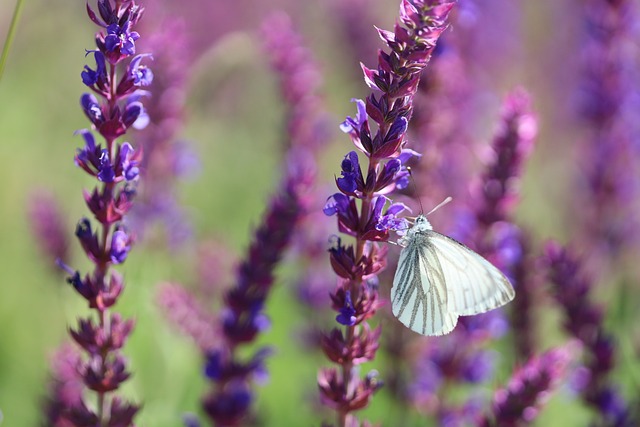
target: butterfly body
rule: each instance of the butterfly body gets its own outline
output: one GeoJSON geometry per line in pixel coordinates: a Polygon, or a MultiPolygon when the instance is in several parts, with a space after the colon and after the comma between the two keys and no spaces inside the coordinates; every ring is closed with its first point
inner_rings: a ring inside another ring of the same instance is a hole
{"type": "Polygon", "coordinates": [[[401,252],[391,292],[392,312],[400,321],[415,332],[425,335],[442,335],[451,332],[457,323],[458,316],[478,314],[500,307],[513,299],[515,295],[513,288],[506,277],[494,266],[478,254],[455,240],[434,231],[431,225],[424,215],[419,215],[405,236],[397,241],[403,248],[401,252]]]}

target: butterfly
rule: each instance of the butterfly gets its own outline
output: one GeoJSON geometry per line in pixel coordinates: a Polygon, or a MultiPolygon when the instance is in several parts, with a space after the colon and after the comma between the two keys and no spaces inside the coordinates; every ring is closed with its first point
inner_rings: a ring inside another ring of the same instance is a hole
{"type": "Polygon", "coordinates": [[[483,313],[504,305],[514,299],[515,292],[510,282],[499,270],[483,257],[456,240],[434,231],[425,215],[419,215],[415,220],[414,224],[398,242],[403,248],[401,252],[391,291],[392,312],[405,326],[422,335],[444,335],[452,331],[457,323],[458,317],[483,313]]]}

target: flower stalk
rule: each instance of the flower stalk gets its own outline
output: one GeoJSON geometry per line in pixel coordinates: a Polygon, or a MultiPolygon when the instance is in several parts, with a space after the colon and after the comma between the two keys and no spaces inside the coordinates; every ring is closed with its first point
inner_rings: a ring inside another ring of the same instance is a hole
{"type": "Polygon", "coordinates": [[[148,54],[136,55],[135,41],[141,36],[133,29],[140,19],[143,9],[132,0],[97,0],[98,14],[87,4],[88,17],[102,29],[95,37],[97,49],[87,52],[95,61],[95,69],[86,65],[81,75],[83,83],[92,91],[81,96],[81,106],[92,125],[91,129],[78,130],[86,145],[77,151],[74,163],[98,182],[92,192],[85,192],[85,202],[98,224],[94,226],[88,218],[81,219],[76,228],[76,235],[84,251],[94,265],[93,271],[82,276],[61,261],[59,265],[70,274],[68,281],[94,311],[94,316],[79,319],[76,327],[70,330],[70,335],[83,352],[83,357],[78,369],[85,387],[95,395],[95,403],[87,402],[88,394],[76,405],[60,409],[59,418],[72,425],[130,426],[140,406],[123,401],[116,393],[122,383],[130,376],[126,360],[120,351],[134,328],[134,320],[124,320],[119,314],[111,311],[124,290],[124,278],[110,267],[125,262],[134,239],[122,221],[132,205],[142,153],[127,142],[116,142],[132,127],[142,126],[146,121],[145,109],[139,99],[147,94],[139,88],[150,85],[153,77],[150,69],[140,63],[148,54]],[[104,138],[104,146],[96,142],[94,131],[104,138]]]}
{"type": "Polygon", "coordinates": [[[354,245],[347,245],[337,236],[330,251],[330,262],[338,278],[338,287],[331,294],[333,308],[338,312],[335,320],[345,328],[335,328],[323,337],[322,344],[326,356],[339,366],[322,370],[317,377],[323,403],[336,411],[337,424],[341,427],[358,422],[351,413],[367,406],[372,396],[381,386],[373,370],[363,379],[359,378],[358,365],[374,359],[381,329],[372,330],[366,322],[380,306],[377,289],[377,276],[386,266],[386,247],[380,247],[377,243],[389,240],[390,232],[406,230],[408,226],[406,220],[397,216],[407,207],[400,203],[393,203],[386,195],[396,190],[406,188],[408,181],[407,161],[420,154],[405,147],[407,127],[413,111],[413,100],[422,71],[428,63],[439,37],[446,28],[446,18],[455,3],[426,0],[405,1],[400,5],[400,19],[393,32],[379,29],[378,34],[389,48],[389,52],[379,51],[377,69],[370,69],[361,64],[365,81],[372,91],[365,101],[356,99],[357,113],[355,118],[349,117],[340,126],[367,160],[363,173],[357,151],[352,151],[345,156],[341,166],[341,177],[335,179],[339,192],[331,196],[324,209],[325,215],[337,215],[339,232],[354,237],[354,245]]]}

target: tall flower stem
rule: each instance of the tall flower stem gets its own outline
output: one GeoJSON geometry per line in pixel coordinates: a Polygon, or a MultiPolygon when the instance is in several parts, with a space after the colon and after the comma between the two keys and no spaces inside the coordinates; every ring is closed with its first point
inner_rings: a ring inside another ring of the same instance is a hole
{"type": "Polygon", "coordinates": [[[584,344],[585,366],[588,371],[588,379],[580,391],[585,402],[599,412],[601,424],[606,426],[623,427],[637,426],[639,421],[631,403],[626,402],[618,389],[609,378],[616,365],[616,341],[603,327],[603,309],[590,301],[590,292],[593,287],[591,279],[585,274],[583,264],[572,251],[554,242],[547,242],[543,262],[546,268],[549,281],[552,285],[552,293],[565,312],[564,329],[584,344]]]}
{"type": "Polygon", "coordinates": [[[85,353],[78,370],[86,388],[95,394],[95,403],[89,404],[83,400],[90,395],[85,393],[83,399],[58,411],[56,420],[49,420],[53,424],[61,423],[65,425],[130,426],[138,409],[136,405],[125,403],[115,393],[130,375],[126,368],[126,361],[121,351],[134,326],[133,320],[124,320],[112,310],[124,288],[123,277],[110,267],[125,262],[131,247],[132,239],[122,221],[131,207],[139,172],[139,165],[142,154],[128,143],[116,143],[117,139],[125,134],[130,127],[138,127],[147,120],[143,104],[137,100],[145,94],[139,88],[150,84],[153,76],[150,70],[141,64],[142,59],[150,55],[135,55],[135,41],[141,36],[131,29],[137,24],[143,10],[132,0],[98,0],[98,15],[87,4],[87,13],[93,22],[105,30],[96,34],[96,50],[89,51],[96,63],[95,70],[86,65],[81,75],[83,82],[95,95],[86,93],[81,97],[81,105],[92,126],[92,130],[86,129],[77,132],[84,137],[85,147],[76,151],[75,164],[98,182],[92,193],[85,192],[86,204],[99,225],[94,229],[90,220],[86,218],[81,219],[76,229],[76,235],[89,259],[94,263],[93,271],[82,278],[79,271],[75,271],[59,260],[59,264],[72,276],[67,279],[95,312],[95,316],[79,319],[77,328],[70,330],[71,337],[85,353]],[[92,131],[99,133],[104,139],[106,149],[96,142],[92,131]]]}
{"type": "Polygon", "coordinates": [[[392,32],[378,29],[379,35],[389,47],[389,52],[379,51],[377,70],[362,65],[365,81],[372,91],[365,101],[355,99],[358,115],[354,118],[348,117],[340,128],[350,136],[356,148],[368,159],[365,168],[361,168],[358,154],[355,150],[347,154],[341,164],[341,177],[335,181],[340,192],[331,196],[324,209],[326,215],[337,215],[339,231],[354,238],[354,244],[347,246],[337,236],[330,251],[331,265],[338,277],[338,287],[331,295],[333,308],[339,313],[335,320],[345,328],[335,328],[321,339],[325,355],[339,368],[323,369],[317,377],[323,403],[336,411],[338,426],[354,425],[351,413],[366,406],[380,385],[372,371],[363,381],[358,375],[357,366],[375,358],[381,329],[371,330],[366,321],[373,316],[380,305],[377,292],[377,276],[386,266],[386,247],[379,247],[377,243],[389,240],[391,230],[397,231],[406,230],[408,223],[397,215],[407,208],[399,203],[394,203],[385,195],[408,186],[407,161],[420,154],[406,148],[406,132],[413,108],[412,103],[422,70],[427,65],[439,36],[446,28],[446,20],[454,3],[449,1],[421,0],[411,1],[403,0],[400,7],[400,19],[392,32]]]}

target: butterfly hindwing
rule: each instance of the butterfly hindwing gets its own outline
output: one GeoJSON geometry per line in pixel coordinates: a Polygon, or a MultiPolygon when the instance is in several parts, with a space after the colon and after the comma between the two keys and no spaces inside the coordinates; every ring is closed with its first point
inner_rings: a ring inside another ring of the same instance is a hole
{"type": "Polygon", "coordinates": [[[461,243],[453,239],[431,230],[426,232],[428,242],[435,250],[446,285],[449,310],[459,315],[472,315],[486,312],[504,305],[513,299],[515,295],[513,288],[504,274],[484,258],[461,243]]]}

